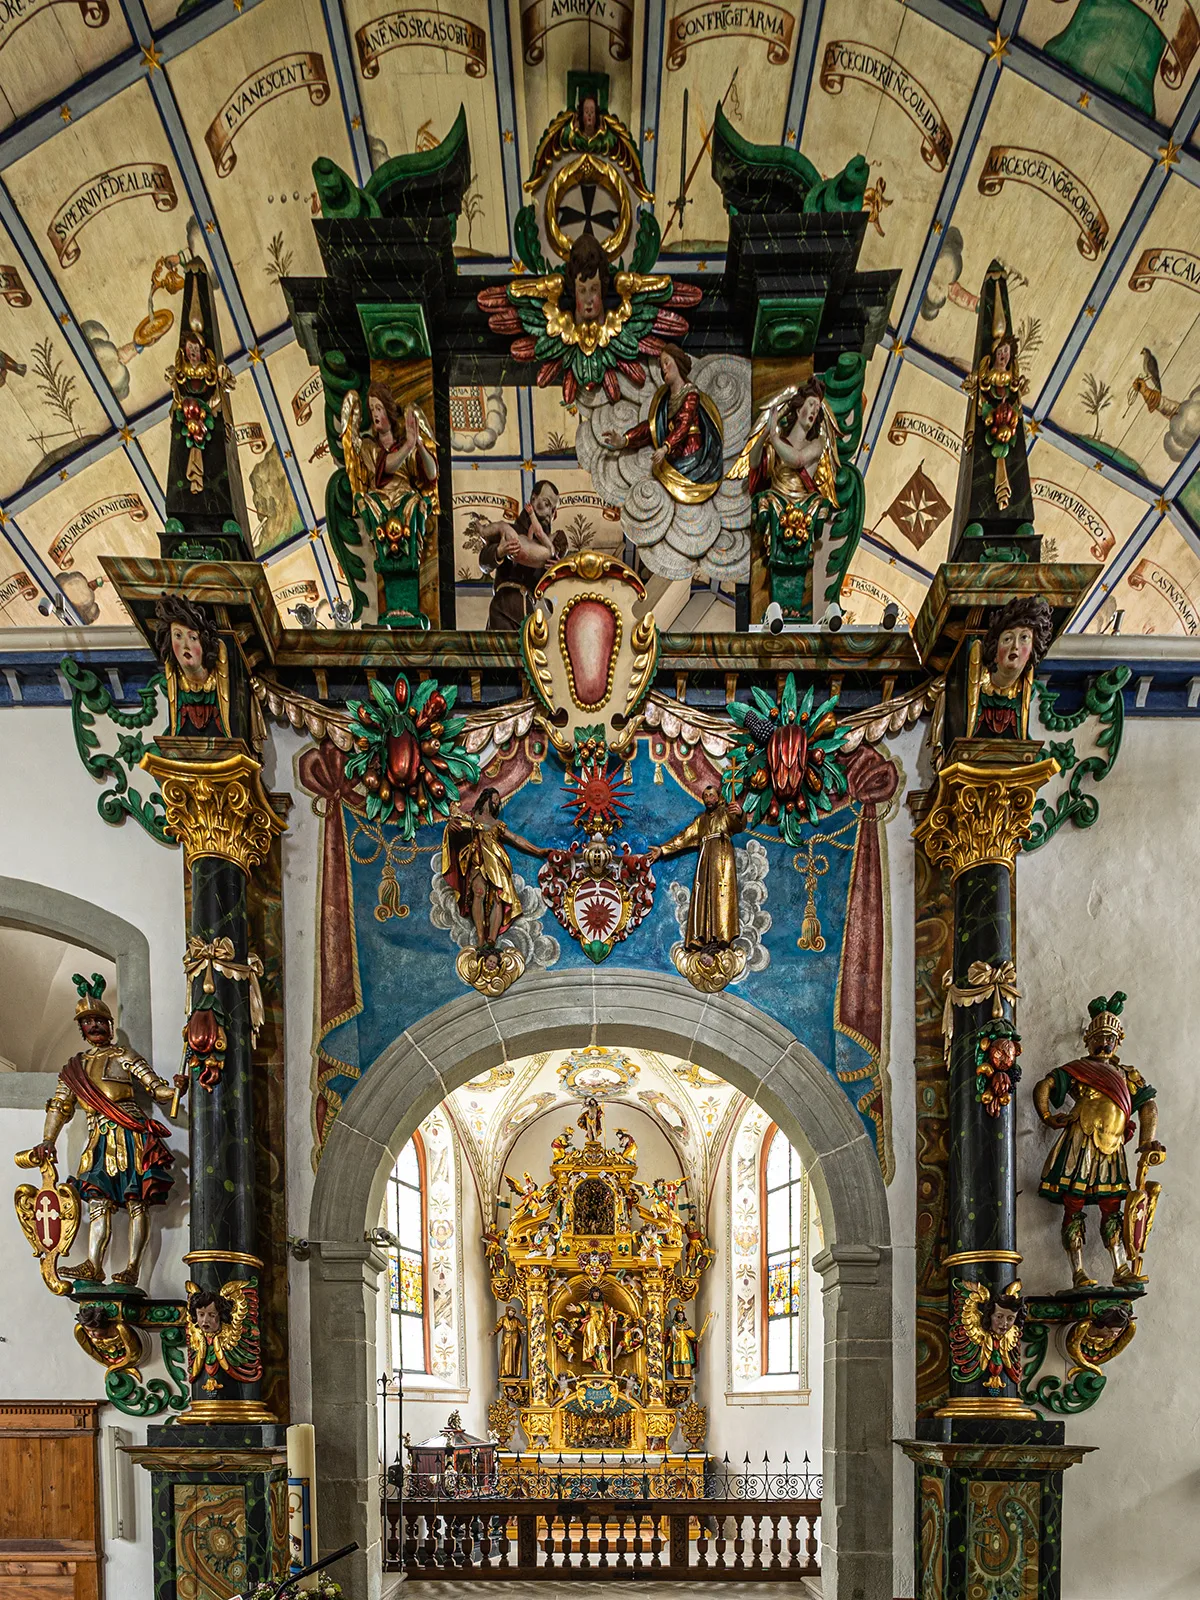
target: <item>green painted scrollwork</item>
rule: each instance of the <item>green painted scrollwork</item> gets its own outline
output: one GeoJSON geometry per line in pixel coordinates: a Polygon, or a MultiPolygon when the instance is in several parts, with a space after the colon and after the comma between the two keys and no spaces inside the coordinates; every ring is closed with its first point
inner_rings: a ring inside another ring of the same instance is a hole
{"type": "Polygon", "coordinates": [[[1020,1394],[1027,1404],[1036,1405],[1056,1415],[1073,1415],[1089,1409],[1098,1399],[1106,1386],[1106,1374],[1085,1369],[1078,1370],[1067,1383],[1054,1376],[1037,1377],[1046,1357],[1050,1328],[1045,1323],[1029,1322],[1024,1331],[1024,1375],[1019,1387],[1020,1394]]]}
{"type": "Polygon", "coordinates": [[[186,1357],[186,1331],[177,1326],[155,1329],[160,1338],[164,1362],[170,1375],[170,1382],[161,1378],[152,1378],[142,1385],[127,1370],[111,1371],[106,1375],[105,1394],[109,1402],[128,1415],[140,1417],[155,1417],[166,1411],[181,1412],[188,1403],[190,1394],[186,1357]]]}
{"type": "Polygon", "coordinates": [[[156,673],[139,693],[141,705],[137,712],[123,712],[116,706],[112,694],[91,669],[69,656],[62,658],[60,669],[71,689],[72,725],[78,754],[89,773],[99,781],[112,783],[98,798],[97,808],[104,821],[117,825],[131,815],[154,839],[173,847],[176,842],[166,833],[162,797],[155,791],[145,798],[130,785],[128,776],[148,750],[155,751],[156,745],[144,742],[140,730],[150,725],[159,714],[158,694],[166,686],[162,673],[156,673]],[[105,717],[123,731],[113,755],[100,751],[100,739],[94,730],[97,717],[105,717]]]}
{"type": "Polygon", "coordinates": [[[1101,753],[1077,760],[1073,740],[1051,743],[1051,749],[1064,771],[1071,771],[1070,781],[1052,806],[1042,798],[1036,801],[1030,834],[1021,847],[1027,852],[1042,847],[1068,819],[1076,828],[1090,828],[1099,816],[1099,802],[1093,794],[1082,792],[1083,779],[1091,777],[1097,784],[1108,775],[1116,761],[1123,733],[1124,711],[1122,692],[1132,673],[1128,667],[1118,666],[1098,675],[1088,687],[1080,710],[1066,715],[1056,712],[1058,693],[1041,680],[1035,680],[1039,714],[1044,725],[1054,733],[1074,732],[1092,715],[1102,723],[1096,741],[1101,753]]]}
{"type": "Polygon", "coordinates": [[[867,361],[861,354],[842,353],[834,367],[821,374],[826,390],[826,400],[838,426],[837,452],[838,466],[835,481],[838,507],[826,526],[825,536],[830,546],[828,564],[829,582],[824,596],[827,600],[836,602],[862,536],[865,517],[865,488],[862,474],[855,463],[864,421],[862,400],[867,361]]]}

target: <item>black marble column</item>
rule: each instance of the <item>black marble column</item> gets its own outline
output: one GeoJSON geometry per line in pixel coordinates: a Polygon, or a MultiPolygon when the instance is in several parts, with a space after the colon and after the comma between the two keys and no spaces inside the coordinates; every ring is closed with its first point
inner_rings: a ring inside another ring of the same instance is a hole
{"type": "MultiPolygon", "coordinates": [[[[1019,1255],[1016,1248],[1015,1113],[1013,1102],[992,1115],[976,1095],[976,1048],[979,1031],[995,1021],[1013,1022],[1012,1000],[1000,994],[1002,1018],[996,1019],[991,992],[974,1004],[954,1005],[949,1078],[949,1115],[948,1252],[944,1260],[953,1287],[970,1283],[1000,1294],[1019,1279],[1019,1255]]],[[[954,884],[953,984],[959,990],[969,988],[972,964],[983,963],[995,973],[1013,957],[1012,874],[1007,863],[992,861],[971,866],[960,872],[954,884]]],[[[952,1354],[947,1415],[996,1414],[1007,1412],[1030,1419],[1034,1415],[1018,1398],[1016,1385],[1004,1374],[1002,1387],[984,1387],[985,1372],[965,1381],[958,1375],[952,1354]]]]}
{"type": "MultiPolygon", "coordinates": [[[[192,1173],[189,1252],[185,1257],[191,1280],[201,1289],[218,1292],[230,1281],[245,1282],[254,1293],[254,1325],[247,1339],[255,1354],[233,1364],[250,1377],[236,1378],[223,1368],[202,1371],[192,1380],[193,1402],[181,1421],[275,1421],[261,1403],[262,1364],[257,1309],[261,1263],[254,1204],[255,1168],[251,1065],[252,1042],[248,978],[225,976],[214,966],[210,975],[217,1014],[222,1017],[226,1038],[223,1066],[215,1086],[206,1089],[195,1072],[189,1093],[192,1173]]],[[[210,948],[222,938],[232,942],[230,965],[245,966],[248,950],[247,874],[241,865],[216,855],[192,859],[190,935],[210,948]]],[[[191,1008],[205,1000],[205,971],[191,978],[191,1008]]]]}

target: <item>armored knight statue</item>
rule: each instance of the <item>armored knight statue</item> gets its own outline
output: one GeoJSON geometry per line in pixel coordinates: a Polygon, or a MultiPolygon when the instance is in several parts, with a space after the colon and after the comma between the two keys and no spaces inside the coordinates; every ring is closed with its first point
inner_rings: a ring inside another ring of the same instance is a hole
{"type": "Polygon", "coordinates": [[[114,1041],[114,1016],[102,997],[106,981],[96,973],[89,982],[77,974],[74,979],[79,996],[74,1015],[88,1048],[76,1055],[60,1070],[57,1089],[47,1104],[43,1140],[29,1155],[34,1162],[56,1161],[56,1141],[81,1105],[86,1113],[89,1137],[76,1175],[67,1180],[89,1206],[88,1258],[78,1266],[59,1269],[63,1278],[103,1283],[114,1210],[125,1209],[129,1219],[129,1258],[127,1267],[113,1275],[113,1283],[135,1287],[149,1234],[149,1207],[165,1203],[173,1180],[170,1170],[174,1158],[166,1143],[168,1129],[143,1111],[135,1099],[135,1084],[140,1084],[155,1102],[174,1102],[188,1087],[187,1075],[175,1075],[174,1087],[158,1076],[141,1055],[114,1041]]]}
{"type": "Polygon", "coordinates": [[[1086,1237],[1086,1207],[1093,1205],[1099,1209],[1101,1236],[1112,1257],[1114,1285],[1134,1285],[1146,1281],[1130,1262],[1123,1234],[1123,1214],[1132,1191],[1123,1147],[1138,1131],[1138,1152],[1156,1165],[1166,1153],[1157,1139],[1157,1109],[1155,1093],[1135,1068],[1121,1062],[1115,1051],[1125,1036],[1120,1017],[1127,996],[1119,991],[1109,998],[1099,997],[1089,1003],[1089,1019],[1083,1033],[1088,1055],[1059,1067],[1040,1081],[1034,1091],[1034,1106],[1045,1125],[1061,1130],[1046,1162],[1039,1189],[1042,1197],[1063,1205],[1062,1243],[1072,1265],[1074,1289],[1097,1287],[1084,1268],[1083,1253],[1086,1237]],[[1067,1111],[1060,1110],[1069,1096],[1073,1103],[1067,1111]]]}

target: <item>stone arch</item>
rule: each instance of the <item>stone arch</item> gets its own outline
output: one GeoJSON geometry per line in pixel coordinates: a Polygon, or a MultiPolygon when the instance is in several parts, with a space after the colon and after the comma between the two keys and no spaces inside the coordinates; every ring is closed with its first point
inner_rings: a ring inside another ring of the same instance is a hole
{"type": "MultiPolygon", "coordinates": [[[[118,915],[70,893],[27,880],[0,876],[0,924],[50,936],[93,951],[113,961],[117,967],[118,1028],[147,1059],[152,1059],[152,1028],[149,942],[142,930],[118,915]]],[[[51,1090],[48,1086],[49,1074],[4,1074],[0,1083],[0,1104],[43,1105],[51,1090]]]]}
{"type": "Polygon", "coordinates": [[[309,1234],[312,1245],[311,1312],[313,1415],[318,1441],[318,1499],[323,1547],[358,1540],[351,1581],[357,1592],[378,1600],[381,1562],[377,1486],[375,1300],[384,1258],[364,1237],[379,1216],[387,1173],[421,1119],[456,1088],[500,1061],[591,1040],[684,1055],[754,1098],[784,1131],[806,1163],[824,1222],[826,1247],[815,1263],[823,1279],[825,1331],[824,1418],[823,1591],[827,1600],[888,1600],[892,1593],[892,1263],[887,1196],[873,1143],[842,1089],[810,1051],[786,1028],[737,996],[703,996],[680,979],[643,971],[610,968],[528,975],[495,1002],[472,993],[445,1005],[405,1031],[371,1065],[330,1131],[312,1195],[309,1234]]]}

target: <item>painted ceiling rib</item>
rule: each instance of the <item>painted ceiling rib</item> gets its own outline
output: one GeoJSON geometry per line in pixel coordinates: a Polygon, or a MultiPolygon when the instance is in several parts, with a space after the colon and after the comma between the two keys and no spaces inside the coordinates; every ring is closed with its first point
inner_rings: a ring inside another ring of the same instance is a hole
{"type": "Polygon", "coordinates": [[[870,530],[864,530],[861,543],[876,552],[890,565],[894,565],[927,587],[931,583],[933,574],[919,564],[906,556],[885,540],[881,539],[870,530]]]}
{"type": "Polygon", "coordinates": [[[1071,329],[1031,410],[1033,415],[1040,420],[1046,418],[1056,403],[1099,316],[1119,281],[1167,181],[1167,172],[1157,164],[1147,174],[1129,212],[1112,242],[1102,267],[1088,292],[1084,306],[1071,329]]]}
{"type": "Polygon", "coordinates": [[[306,527],[311,529],[315,520],[312,503],[292,451],[288,431],[273,388],[264,370],[261,378],[257,368],[263,364],[262,347],[257,343],[249,313],[225,242],[171,88],[162,72],[149,72],[149,83],[157,108],[180,171],[192,210],[199,223],[205,228],[217,287],[222,291],[247,357],[254,384],[295,500],[306,527]]]}
{"type": "Polygon", "coordinates": [[[373,171],[362,100],[360,95],[349,29],[340,0],[320,0],[339,88],[345,121],[356,169],[356,181],[360,187],[365,184],[373,171]]]}
{"type": "MultiPolygon", "coordinates": [[[[1134,202],[1110,248],[1104,264],[1089,293],[1084,308],[1067,338],[1032,411],[1039,420],[1047,416],[1056,402],[1096,320],[1117,284],[1170,177],[1171,164],[1159,159],[1149,171],[1134,202]]],[[[1170,134],[1170,142],[1182,146],[1192,135],[1200,118],[1200,80],[1198,76],[1185,98],[1170,134]]]]}
{"type": "Polygon", "coordinates": [[[659,130],[660,92],[663,60],[665,5],[650,3],[646,8],[643,62],[643,78],[640,139],[640,149],[647,188],[654,192],[656,182],[657,150],[659,130]]]}
{"type": "Polygon", "coordinates": [[[52,598],[62,596],[65,614],[73,624],[82,625],[79,615],[59,587],[47,563],[24,535],[15,519],[7,514],[1,529],[9,545],[26,567],[30,576],[36,580],[44,593],[52,598]]]}
{"type": "Polygon", "coordinates": [[[1074,633],[1084,632],[1110,594],[1116,589],[1145,547],[1162,519],[1162,513],[1151,506],[1121,549],[1114,555],[1091,593],[1082,603],[1068,631],[1074,633]]]}
{"type": "Polygon", "coordinates": [[[517,214],[522,205],[521,134],[517,116],[511,34],[506,0],[489,0],[488,9],[493,46],[493,62],[496,99],[501,132],[500,148],[507,218],[507,236],[511,242],[517,214]],[[504,53],[502,61],[500,52],[502,45],[504,53]]]}
{"type": "Polygon", "coordinates": [[[859,453],[860,459],[869,456],[877,443],[900,371],[904,343],[911,334],[941,245],[944,228],[952,215],[974,154],[979,133],[986,118],[999,79],[1000,67],[986,59],[981,66],[969,106],[943,181],[942,189],[899,322],[899,337],[892,342],[885,370],[865,427],[859,453]]]}
{"type": "Polygon", "coordinates": [[[824,0],[808,0],[804,8],[799,37],[795,50],[793,72],[784,125],[783,142],[793,144],[796,149],[802,149],[803,130],[809,102],[812,79],[824,13],[824,0]]]}
{"type": "MultiPolygon", "coordinates": [[[[0,170],[7,167],[63,130],[66,121],[75,122],[138,81],[146,64],[142,51],[153,45],[159,62],[164,65],[237,19],[239,12],[220,3],[192,13],[155,36],[142,6],[122,3],[122,11],[136,44],[12,125],[0,139],[0,170]],[[62,115],[64,104],[69,112],[69,118],[62,115]]],[[[242,15],[262,0],[243,0],[242,15]]]]}
{"type": "Polygon", "coordinates": [[[532,493],[532,487],[536,477],[534,441],[534,429],[531,391],[525,386],[517,388],[517,406],[518,436],[521,455],[521,478],[522,504],[527,503],[532,493]]]}

